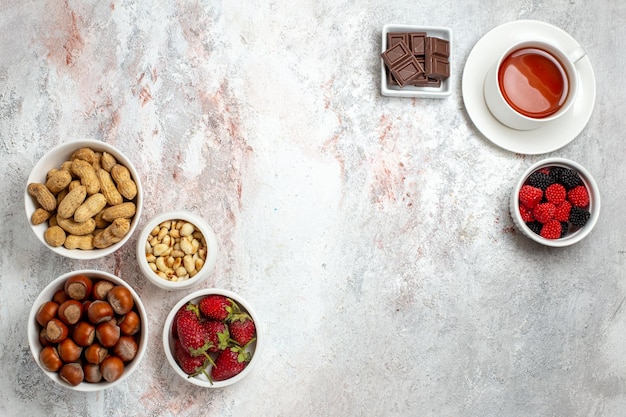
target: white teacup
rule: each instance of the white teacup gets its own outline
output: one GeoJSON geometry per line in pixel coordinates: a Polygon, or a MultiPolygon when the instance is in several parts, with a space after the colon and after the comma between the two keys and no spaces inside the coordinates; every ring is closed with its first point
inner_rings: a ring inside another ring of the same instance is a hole
{"type": "Polygon", "coordinates": [[[580,47],[568,52],[557,46],[543,40],[531,40],[516,43],[504,51],[494,65],[488,70],[484,83],[484,96],[486,104],[495,118],[508,127],[519,130],[530,130],[538,128],[561,117],[570,109],[576,98],[580,82],[575,63],[586,55],[584,49],[580,47]]]}

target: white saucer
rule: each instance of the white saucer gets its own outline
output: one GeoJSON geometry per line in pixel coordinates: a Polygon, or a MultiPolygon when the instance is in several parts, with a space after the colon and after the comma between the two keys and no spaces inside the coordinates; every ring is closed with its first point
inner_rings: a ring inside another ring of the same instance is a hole
{"type": "Polygon", "coordinates": [[[526,131],[512,129],[502,124],[494,118],[485,103],[483,93],[483,84],[487,69],[509,45],[515,42],[533,37],[547,38],[568,50],[580,46],[572,37],[562,30],[544,22],[528,20],[518,20],[501,25],[491,30],[480,39],[469,54],[464,68],[462,80],[462,95],[468,114],[479,131],[493,143],[509,151],[524,154],[541,154],[551,152],[568,144],[583,130],[590,118],[594,107],[596,91],[595,78],[588,56],[581,59],[577,64],[581,85],[576,99],[571,109],[554,123],[534,130],[526,131]]]}

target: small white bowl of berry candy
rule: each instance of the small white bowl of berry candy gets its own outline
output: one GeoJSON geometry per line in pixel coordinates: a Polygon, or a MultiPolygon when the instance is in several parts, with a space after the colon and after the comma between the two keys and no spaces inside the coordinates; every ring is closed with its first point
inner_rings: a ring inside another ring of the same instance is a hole
{"type": "Polygon", "coordinates": [[[579,242],[589,234],[597,222],[600,212],[600,194],[597,184],[589,172],[580,164],[564,158],[548,158],[535,163],[526,170],[515,186],[511,195],[510,212],[515,224],[522,233],[536,242],[553,247],[564,247],[579,242]]]}
{"type": "Polygon", "coordinates": [[[176,374],[185,380],[198,386],[209,388],[220,388],[233,384],[246,376],[257,361],[261,342],[258,318],[248,302],[239,295],[227,290],[213,288],[196,291],[182,298],[172,309],[166,318],[163,334],[163,344],[166,357],[176,374]]]}

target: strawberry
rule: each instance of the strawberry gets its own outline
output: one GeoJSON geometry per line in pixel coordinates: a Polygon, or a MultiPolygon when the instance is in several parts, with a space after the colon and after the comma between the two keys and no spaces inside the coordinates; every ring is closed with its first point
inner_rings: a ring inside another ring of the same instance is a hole
{"type": "Polygon", "coordinates": [[[191,303],[187,303],[186,305],[180,308],[175,315],[172,323],[172,327],[171,331],[174,339],[178,339],[178,329],[177,322],[179,317],[183,315],[194,316],[197,318],[199,317],[199,312],[197,306],[191,303]]]}
{"type": "Polygon", "coordinates": [[[204,355],[193,357],[195,356],[191,356],[187,349],[183,347],[179,340],[176,340],[175,343],[174,356],[176,361],[183,371],[190,376],[194,376],[202,373],[206,374],[206,368],[209,363],[208,359],[204,355]]]}
{"type": "Polygon", "coordinates": [[[230,334],[228,326],[224,323],[219,321],[213,320],[209,320],[203,323],[203,325],[208,335],[208,340],[212,343],[208,350],[210,352],[216,352],[224,350],[227,348],[230,340],[230,334]]]}
{"type": "Polygon", "coordinates": [[[522,204],[526,207],[531,209],[535,207],[540,201],[543,196],[543,191],[539,188],[534,187],[530,185],[525,185],[520,188],[519,194],[519,199],[522,204]]]}
{"type": "Polygon", "coordinates": [[[201,299],[198,305],[200,312],[207,318],[219,321],[228,321],[234,312],[239,310],[237,304],[229,298],[223,295],[211,294],[201,299]]]}
{"type": "Polygon", "coordinates": [[[193,356],[197,356],[204,355],[208,357],[207,350],[213,346],[209,338],[208,333],[200,320],[197,316],[190,314],[181,314],[176,321],[177,331],[181,345],[193,356]]]}
{"type": "Polygon", "coordinates": [[[232,320],[229,324],[230,333],[231,337],[238,345],[243,346],[249,343],[255,336],[256,332],[256,328],[254,323],[252,319],[246,314],[242,314],[236,319],[232,320]]]}
{"type": "Polygon", "coordinates": [[[215,365],[211,370],[211,376],[214,381],[222,381],[233,377],[245,369],[250,360],[250,354],[241,347],[230,347],[220,353],[215,360],[215,365]]]}

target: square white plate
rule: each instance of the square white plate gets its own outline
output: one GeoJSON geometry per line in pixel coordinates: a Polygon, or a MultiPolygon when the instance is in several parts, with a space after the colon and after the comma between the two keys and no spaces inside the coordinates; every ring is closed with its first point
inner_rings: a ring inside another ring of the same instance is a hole
{"type": "MultiPolygon", "coordinates": [[[[433,87],[425,87],[409,86],[401,87],[397,85],[388,85],[385,65],[381,57],[381,92],[382,96],[401,97],[438,98],[443,98],[448,97],[451,93],[451,82],[452,74],[446,79],[441,81],[441,86],[437,88],[433,87]]],[[[426,32],[427,36],[448,40],[452,56],[452,33],[451,29],[443,27],[421,26],[394,24],[388,24],[383,26],[382,35],[382,46],[381,53],[385,52],[387,48],[387,34],[397,32],[426,32]]]]}

